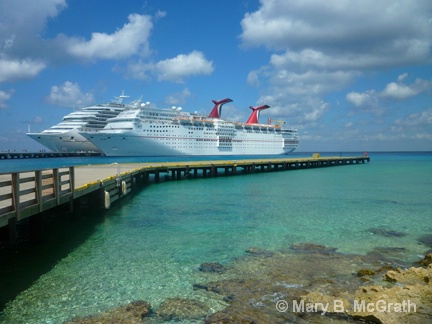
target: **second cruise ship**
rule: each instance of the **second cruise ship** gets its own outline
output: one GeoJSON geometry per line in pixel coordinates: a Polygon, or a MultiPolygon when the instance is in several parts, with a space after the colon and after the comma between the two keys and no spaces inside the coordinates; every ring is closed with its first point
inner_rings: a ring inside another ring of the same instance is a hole
{"type": "Polygon", "coordinates": [[[140,101],[138,100],[129,104],[124,104],[123,100],[129,97],[123,94],[115,99],[116,100],[109,103],[96,105],[82,108],[63,117],[63,119],[59,124],[55,125],[50,128],[38,133],[27,133],[27,135],[53,152],[100,152],[99,148],[82,136],[78,131],[96,131],[104,128],[108,119],[115,117],[122,112],[126,110],[139,107],[140,101]]]}

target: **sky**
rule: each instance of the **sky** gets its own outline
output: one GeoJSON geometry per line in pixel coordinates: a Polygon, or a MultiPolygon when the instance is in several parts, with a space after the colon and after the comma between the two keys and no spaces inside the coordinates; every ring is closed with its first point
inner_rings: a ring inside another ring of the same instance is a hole
{"type": "Polygon", "coordinates": [[[212,100],[230,98],[234,101],[223,107],[222,118],[235,121],[246,121],[250,113],[249,106],[268,104],[271,108],[261,113],[260,122],[267,122],[268,118],[284,120],[287,126],[297,128],[300,136],[298,152],[352,151],[432,151],[432,0],[325,0],[162,0],[135,0],[117,1],[95,0],[0,0],[0,150],[37,151],[45,148],[25,135],[27,131],[38,132],[59,123],[64,115],[87,105],[109,102],[124,91],[130,102],[140,98],[158,108],[182,107],[184,111],[209,114],[213,106],[212,100]]]}

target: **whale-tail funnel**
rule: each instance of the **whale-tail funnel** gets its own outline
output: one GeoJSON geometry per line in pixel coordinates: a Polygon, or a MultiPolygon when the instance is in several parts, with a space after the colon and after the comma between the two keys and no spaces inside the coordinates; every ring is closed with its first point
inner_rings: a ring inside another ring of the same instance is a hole
{"type": "Polygon", "coordinates": [[[221,101],[212,100],[212,101],[215,105],[209,116],[211,118],[221,118],[222,106],[227,103],[234,101],[226,97],[226,99],[220,100],[221,101]]]}
{"type": "Polygon", "coordinates": [[[259,120],[259,115],[260,111],[266,109],[270,108],[270,106],[266,105],[262,105],[264,106],[256,107],[251,106],[248,108],[252,109],[252,113],[251,114],[246,122],[246,124],[257,124],[259,120]]]}

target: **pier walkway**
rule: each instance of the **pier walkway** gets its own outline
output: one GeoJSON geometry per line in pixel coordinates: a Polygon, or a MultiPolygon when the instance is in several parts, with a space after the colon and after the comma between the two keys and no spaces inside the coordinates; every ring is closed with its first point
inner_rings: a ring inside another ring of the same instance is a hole
{"type": "Polygon", "coordinates": [[[358,164],[363,164],[370,161],[369,156],[345,157],[320,157],[318,153],[310,158],[290,158],[231,160],[175,162],[160,162],[94,165],[0,174],[0,227],[8,226],[14,235],[16,222],[63,204],[69,204],[70,211],[82,199],[87,199],[105,209],[109,209],[112,203],[126,195],[133,190],[150,182],[156,183],[162,180],[177,180],[201,177],[224,176],[249,173],[292,170],[358,164]]]}

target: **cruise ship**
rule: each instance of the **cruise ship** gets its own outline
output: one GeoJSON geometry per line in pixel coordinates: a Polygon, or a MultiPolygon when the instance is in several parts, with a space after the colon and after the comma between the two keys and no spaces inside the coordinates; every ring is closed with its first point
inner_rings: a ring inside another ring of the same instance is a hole
{"type": "Polygon", "coordinates": [[[108,119],[115,117],[125,110],[131,109],[139,107],[140,101],[138,100],[129,104],[123,104],[123,100],[129,97],[122,94],[110,103],[96,105],[82,108],[63,117],[63,120],[58,124],[39,133],[27,133],[28,136],[54,152],[100,152],[99,148],[82,136],[79,131],[95,131],[103,129],[106,125],[108,119]]]}
{"type": "Polygon", "coordinates": [[[227,98],[219,101],[213,100],[214,107],[208,116],[193,113],[183,112],[181,107],[173,107],[169,109],[152,108],[146,104],[141,104],[140,108],[125,110],[116,117],[110,119],[104,129],[96,131],[80,131],[80,134],[96,146],[107,156],[141,156],[222,155],[267,155],[286,154],[295,150],[299,143],[299,137],[296,129],[282,127],[285,123],[281,121],[265,124],[259,123],[260,112],[270,107],[266,105],[258,107],[249,107],[253,110],[246,122],[235,122],[227,121],[221,118],[222,106],[233,101],[227,98]]]}

